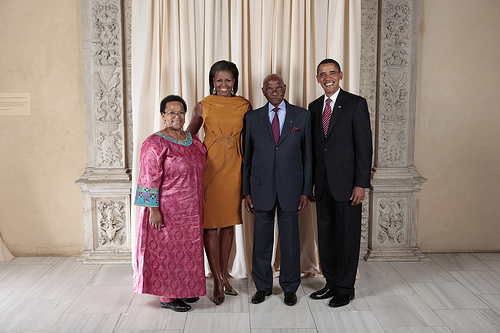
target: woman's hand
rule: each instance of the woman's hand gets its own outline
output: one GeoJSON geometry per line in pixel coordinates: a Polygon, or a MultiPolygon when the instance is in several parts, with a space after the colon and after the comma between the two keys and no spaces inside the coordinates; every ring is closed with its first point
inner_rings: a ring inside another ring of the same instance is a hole
{"type": "Polygon", "coordinates": [[[150,215],[149,220],[150,225],[151,225],[160,231],[161,231],[163,224],[162,216],[160,211],[159,207],[149,207],[149,211],[150,215]]]}

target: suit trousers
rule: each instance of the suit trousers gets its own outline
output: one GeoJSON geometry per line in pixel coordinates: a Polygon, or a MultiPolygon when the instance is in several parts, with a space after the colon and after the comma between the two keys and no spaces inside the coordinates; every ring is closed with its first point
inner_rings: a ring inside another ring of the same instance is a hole
{"type": "Polygon", "coordinates": [[[281,209],[277,199],[275,206],[271,211],[265,211],[254,209],[254,227],[253,244],[252,275],[257,290],[264,291],[271,291],[273,284],[273,276],[271,264],[274,236],[274,222],[275,214],[277,211],[279,232],[280,252],[281,256],[279,282],[281,287],[284,292],[296,292],[300,284],[300,245],[298,221],[299,214],[295,211],[291,212],[286,212],[281,209]]]}
{"type": "Polygon", "coordinates": [[[340,293],[349,294],[354,293],[354,287],[359,257],[359,253],[361,233],[361,221],[362,203],[352,207],[350,201],[342,202],[336,201],[332,195],[327,181],[325,181],[323,195],[316,203],[317,211],[318,240],[320,263],[323,275],[326,279],[328,287],[335,289],[340,293]]]}

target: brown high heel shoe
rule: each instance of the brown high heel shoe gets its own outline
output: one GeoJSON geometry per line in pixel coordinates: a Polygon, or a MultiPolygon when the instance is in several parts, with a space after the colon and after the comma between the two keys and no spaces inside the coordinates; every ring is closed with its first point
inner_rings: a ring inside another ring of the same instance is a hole
{"type": "Polygon", "coordinates": [[[225,299],[225,296],[219,297],[215,297],[214,295],[214,300],[212,301],[216,304],[214,305],[219,305],[223,303],[225,299]]]}
{"type": "Polygon", "coordinates": [[[226,295],[235,296],[239,295],[234,288],[229,289],[225,289],[224,287],[224,292],[226,295]]]}

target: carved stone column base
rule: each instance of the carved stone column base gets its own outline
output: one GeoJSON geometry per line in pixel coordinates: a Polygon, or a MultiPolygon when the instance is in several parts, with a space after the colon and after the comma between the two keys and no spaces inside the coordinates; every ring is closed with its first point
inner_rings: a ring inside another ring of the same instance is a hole
{"type": "Polygon", "coordinates": [[[422,254],[418,248],[413,249],[409,248],[410,249],[405,249],[399,250],[395,249],[389,250],[371,250],[369,248],[364,258],[367,261],[418,261],[425,258],[425,255],[422,254]]]}
{"type": "Polygon", "coordinates": [[[364,258],[368,261],[415,261],[426,257],[420,251],[417,244],[418,224],[418,197],[421,184],[427,181],[416,170],[414,166],[404,168],[375,168],[372,174],[372,188],[370,206],[370,222],[369,231],[370,235],[367,253],[364,258]]]}
{"type": "Polygon", "coordinates": [[[131,263],[130,216],[130,209],[131,185],[129,169],[98,169],[88,168],[76,184],[82,188],[84,215],[85,249],[79,259],[86,263],[131,263]]]}

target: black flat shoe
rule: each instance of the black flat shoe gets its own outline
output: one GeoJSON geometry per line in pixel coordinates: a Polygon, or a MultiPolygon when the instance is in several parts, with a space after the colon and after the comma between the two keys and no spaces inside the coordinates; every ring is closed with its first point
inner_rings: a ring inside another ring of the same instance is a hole
{"type": "Polygon", "coordinates": [[[183,301],[186,303],[194,303],[196,302],[201,298],[197,297],[193,297],[191,298],[182,298],[182,302],[183,301]]]}
{"type": "Polygon", "coordinates": [[[287,305],[292,306],[296,304],[297,302],[297,297],[295,292],[285,292],[284,295],[284,303],[287,305]]]}
{"type": "Polygon", "coordinates": [[[325,287],[321,289],[310,294],[310,298],[314,300],[318,300],[330,298],[334,296],[335,292],[336,291],[332,288],[327,287],[329,286],[325,286],[325,287]]]}
{"type": "Polygon", "coordinates": [[[344,306],[349,304],[351,300],[353,300],[355,296],[353,292],[353,294],[348,294],[336,293],[329,302],[328,305],[335,308],[344,306]]]}
{"type": "Polygon", "coordinates": [[[261,303],[265,300],[265,296],[269,296],[271,295],[271,291],[259,291],[259,290],[252,296],[252,300],[251,300],[253,304],[257,304],[261,303]]]}
{"type": "Polygon", "coordinates": [[[160,302],[161,307],[164,308],[170,309],[177,312],[185,312],[190,310],[191,308],[191,306],[187,304],[181,299],[175,299],[174,301],[168,302],[160,302]]]}

